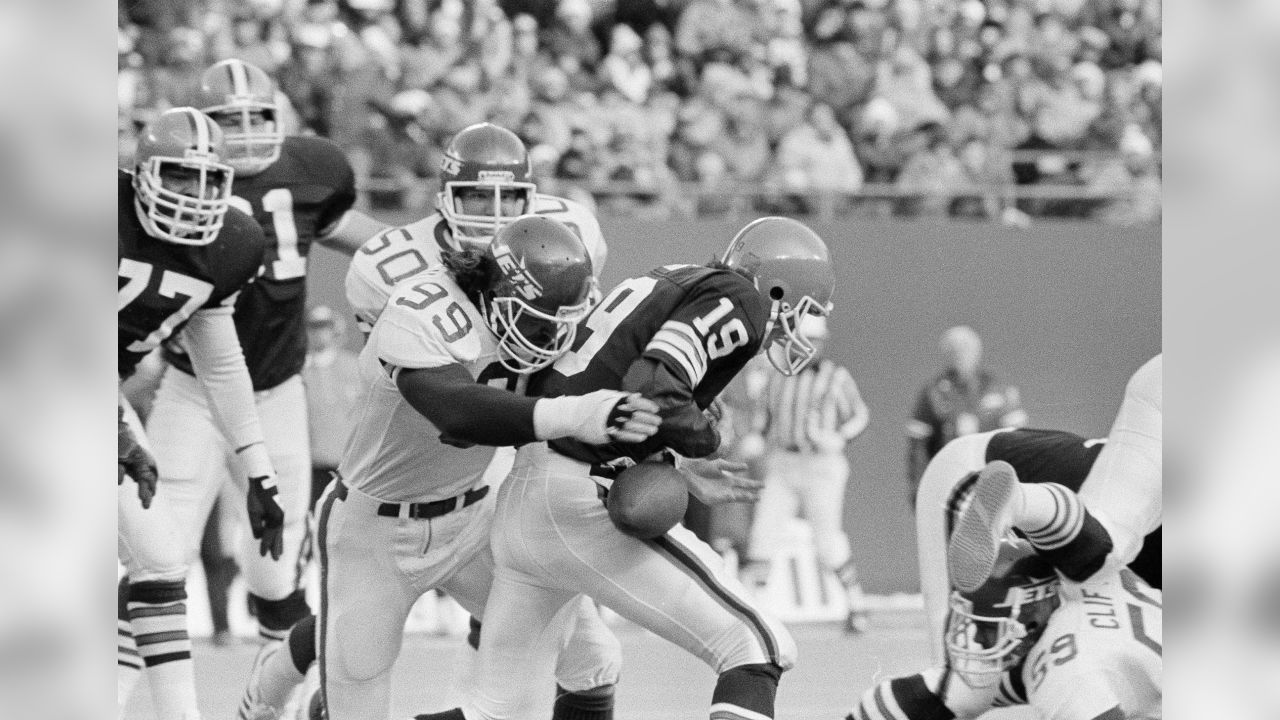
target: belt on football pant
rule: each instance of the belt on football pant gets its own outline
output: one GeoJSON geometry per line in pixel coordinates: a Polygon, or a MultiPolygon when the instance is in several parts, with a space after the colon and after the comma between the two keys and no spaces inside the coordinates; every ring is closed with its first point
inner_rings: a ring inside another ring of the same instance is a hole
{"type": "MultiPolygon", "coordinates": [[[[377,516],[416,519],[432,519],[472,505],[484,498],[489,493],[490,487],[486,485],[468,491],[460,495],[442,500],[418,503],[398,503],[388,502],[379,504],[376,511],[377,516]]],[[[347,488],[340,475],[335,471],[334,475],[336,480],[335,496],[340,500],[345,500],[348,494],[347,488]]]]}
{"type": "Polygon", "coordinates": [[[463,494],[447,499],[422,503],[383,503],[378,506],[377,515],[385,517],[393,517],[413,519],[431,519],[469,506],[484,498],[489,492],[490,487],[486,485],[468,491],[463,494]]]}

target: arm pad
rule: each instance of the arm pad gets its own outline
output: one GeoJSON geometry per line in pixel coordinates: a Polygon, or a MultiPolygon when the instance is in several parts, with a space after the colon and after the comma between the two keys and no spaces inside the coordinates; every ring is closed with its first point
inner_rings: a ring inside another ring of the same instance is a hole
{"type": "Polygon", "coordinates": [[[442,435],[450,439],[488,446],[511,446],[536,441],[533,416],[536,400],[476,382],[462,365],[453,364],[441,367],[398,370],[395,379],[400,392],[415,409],[441,430],[442,435]]]}
{"type": "Polygon", "coordinates": [[[637,392],[658,404],[662,423],[656,436],[665,446],[686,457],[701,458],[714,454],[719,448],[721,440],[719,433],[712,422],[706,417],[694,401],[691,389],[662,363],[655,359],[642,357],[632,364],[622,382],[622,391],[627,392],[637,392]]]}
{"type": "Polygon", "coordinates": [[[273,475],[273,470],[264,443],[250,376],[244,362],[244,357],[233,320],[233,306],[229,304],[200,310],[193,314],[186,327],[185,337],[193,369],[206,394],[214,415],[239,457],[243,472],[252,477],[273,475]]]}

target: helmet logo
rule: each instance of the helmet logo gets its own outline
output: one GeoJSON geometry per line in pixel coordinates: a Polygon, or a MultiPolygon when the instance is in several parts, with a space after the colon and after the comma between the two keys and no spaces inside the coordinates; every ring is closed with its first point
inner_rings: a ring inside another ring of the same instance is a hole
{"type": "Polygon", "coordinates": [[[507,184],[515,182],[515,176],[513,172],[509,171],[484,170],[478,173],[478,180],[483,183],[491,182],[495,184],[507,184]]]}
{"type": "Polygon", "coordinates": [[[502,246],[493,249],[495,259],[504,276],[518,294],[526,301],[531,301],[543,296],[543,287],[528,271],[522,260],[513,255],[508,247],[502,246]]]}
{"type": "Polygon", "coordinates": [[[444,154],[441,159],[440,166],[442,172],[451,175],[457,175],[461,169],[461,163],[460,159],[453,155],[449,154],[444,154]]]}
{"type": "Polygon", "coordinates": [[[1058,591],[1058,582],[1056,578],[1046,578],[1029,585],[1009,587],[1004,601],[993,605],[998,608],[1011,607],[1016,607],[1052,598],[1058,591]]]}

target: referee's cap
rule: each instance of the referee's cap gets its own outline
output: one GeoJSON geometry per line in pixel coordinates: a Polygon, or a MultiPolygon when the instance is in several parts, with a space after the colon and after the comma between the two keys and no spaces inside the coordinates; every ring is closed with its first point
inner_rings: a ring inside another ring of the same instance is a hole
{"type": "Polygon", "coordinates": [[[799,328],[799,333],[802,337],[814,339],[826,339],[829,334],[827,321],[824,316],[809,314],[803,316],[799,328]]]}

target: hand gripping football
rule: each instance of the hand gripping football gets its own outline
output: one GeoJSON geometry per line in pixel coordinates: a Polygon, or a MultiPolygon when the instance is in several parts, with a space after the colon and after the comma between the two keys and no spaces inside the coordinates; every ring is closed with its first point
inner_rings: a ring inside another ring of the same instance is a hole
{"type": "Polygon", "coordinates": [[[653,462],[643,462],[621,472],[614,481],[608,493],[606,505],[613,524],[625,534],[645,541],[663,535],[682,519],[686,511],[688,499],[687,485],[679,470],[669,464],[653,462]]]}

